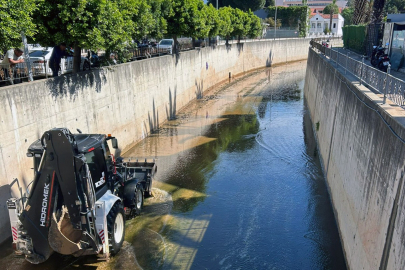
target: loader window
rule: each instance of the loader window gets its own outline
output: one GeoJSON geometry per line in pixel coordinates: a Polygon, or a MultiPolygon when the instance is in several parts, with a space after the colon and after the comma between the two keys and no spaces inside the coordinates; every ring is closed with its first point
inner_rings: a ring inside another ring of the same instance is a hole
{"type": "Polygon", "coordinates": [[[106,166],[104,158],[103,150],[100,148],[96,148],[96,149],[92,151],[85,154],[86,160],[86,164],[87,162],[92,178],[94,185],[95,183],[96,190],[97,190],[104,186],[107,180],[107,175],[105,175],[106,171],[106,166]]]}

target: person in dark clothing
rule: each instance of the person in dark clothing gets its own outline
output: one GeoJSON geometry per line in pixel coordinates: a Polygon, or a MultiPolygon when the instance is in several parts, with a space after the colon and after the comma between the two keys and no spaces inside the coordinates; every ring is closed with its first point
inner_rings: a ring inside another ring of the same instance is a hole
{"type": "Polygon", "coordinates": [[[66,50],[66,44],[64,43],[62,43],[57,46],[54,47],[53,50],[50,60],[50,66],[52,70],[53,74],[53,78],[54,77],[58,76],[58,72],[60,67],[61,59],[66,56],[68,56],[68,54],[66,50]]]}

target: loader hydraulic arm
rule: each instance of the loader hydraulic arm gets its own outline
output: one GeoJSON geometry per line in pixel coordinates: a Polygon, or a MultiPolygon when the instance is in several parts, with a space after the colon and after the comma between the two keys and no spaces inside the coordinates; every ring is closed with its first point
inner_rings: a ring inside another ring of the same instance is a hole
{"type": "Polygon", "coordinates": [[[44,133],[41,139],[42,145],[44,149],[42,162],[35,177],[31,191],[25,208],[20,215],[20,220],[24,228],[32,240],[33,249],[31,259],[33,263],[39,263],[47,259],[52,252],[49,242],[48,236],[53,213],[58,210],[64,205],[67,209],[72,227],[72,231],[82,232],[82,217],[81,213],[88,211],[89,203],[89,196],[92,200],[94,194],[90,194],[84,180],[88,175],[84,156],[78,153],[76,141],[68,129],[53,129],[44,133]]]}

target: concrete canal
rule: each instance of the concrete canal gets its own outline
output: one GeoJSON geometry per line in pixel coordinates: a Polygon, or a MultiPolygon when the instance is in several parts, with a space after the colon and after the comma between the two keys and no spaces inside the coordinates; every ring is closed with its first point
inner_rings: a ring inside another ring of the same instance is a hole
{"type": "Polygon", "coordinates": [[[94,257],[76,258],[55,255],[43,265],[33,266],[19,258],[14,258],[9,248],[0,262],[8,269],[241,269],[346,269],[345,261],[333,211],[317,152],[317,148],[302,92],[304,82],[306,62],[296,63],[256,71],[204,93],[202,98],[191,103],[155,133],[124,154],[124,157],[140,157],[157,158],[158,171],[154,185],[154,197],[146,200],[144,211],[141,216],[127,222],[126,241],[121,252],[108,262],[97,262],[94,257]]]}

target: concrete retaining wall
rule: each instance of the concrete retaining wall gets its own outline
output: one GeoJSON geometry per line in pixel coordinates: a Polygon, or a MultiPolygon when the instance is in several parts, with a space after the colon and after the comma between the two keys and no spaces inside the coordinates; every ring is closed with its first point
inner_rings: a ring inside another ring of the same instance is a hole
{"type": "Polygon", "coordinates": [[[11,235],[5,202],[11,196],[9,184],[14,178],[18,178],[26,184],[32,180],[32,160],[26,157],[26,151],[30,144],[41,136],[45,130],[55,127],[68,127],[73,133],[78,127],[84,133],[111,133],[119,139],[120,151],[125,151],[142,139],[167,119],[175,117],[176,112],[190,101],[203,95],[203,91],[228,78],[230,73],[236,75],[251,70],[289,61],[306,59],[309,43],[308,38],[287,40],[249,42],[244,44],[233,44],[229,47],[221,46],[181,53],[179,57],[173,56],[166,56],[114,66],[108,69],[94,71],[18,85],[0,88],[0,171],[0,232],[0,241],[11,235]]]}
{"type": "Polygon", "coordinates": [[[310,49],[307,67],[304,93],[316,132],[319,149],[339,228],[349,269],[405,269],[405,210],[405,201],[403,186],[405,159],[405,151],[404,142],[399,138],[405,138],[405,115],[404,110],[392,104],[382,105],[382,97],[371,92],[350,75],[344,76],[342,70],[338,70],[321,56],[310,49]]]}

